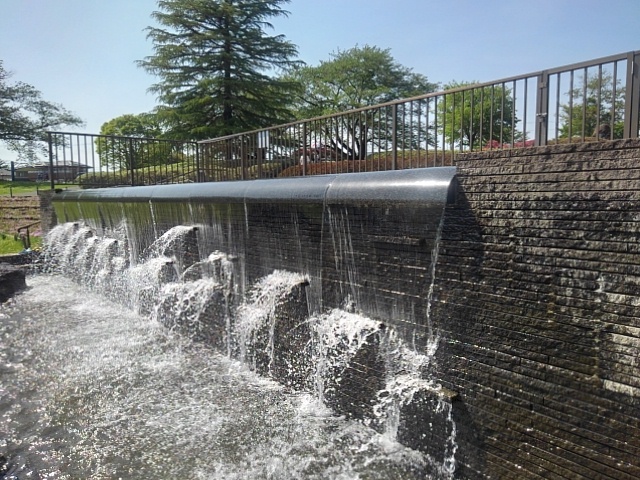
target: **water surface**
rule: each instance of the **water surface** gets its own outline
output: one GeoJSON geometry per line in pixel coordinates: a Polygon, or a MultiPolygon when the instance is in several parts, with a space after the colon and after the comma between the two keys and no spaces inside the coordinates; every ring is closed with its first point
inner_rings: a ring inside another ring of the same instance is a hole
{"type": "Polygon", "coordinates": [[[245,366],[165,328],[151,320],[85,290],[63,277],[39,275],[28,278],[29,290],[0,307],[0,453],[8,457],[14,474],[21,478],[94,479],[395,479],[428,478],[426,457],[357,422],[338,417],[308,394],[289,392],[277,384],[250,372],[245,366]]]}

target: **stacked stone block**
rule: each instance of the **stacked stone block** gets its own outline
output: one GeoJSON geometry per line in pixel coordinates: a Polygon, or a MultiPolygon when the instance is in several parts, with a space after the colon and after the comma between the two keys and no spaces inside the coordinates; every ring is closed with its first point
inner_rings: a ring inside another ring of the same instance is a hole
{"type": "Polygon", "coordinates": [[[437,376],[444,385],[459,393],[458,416],[466,420],[456,438],[459,444],[458,473],[461,478],[544,479],[577,478],[631,480],[640,476],[640,243],[640,142],[633,140],[466,154],[458,157],[458,203],[447,207],[436,281],[436,298],[433,317],[443,338],[437,354],[437,376]]]}

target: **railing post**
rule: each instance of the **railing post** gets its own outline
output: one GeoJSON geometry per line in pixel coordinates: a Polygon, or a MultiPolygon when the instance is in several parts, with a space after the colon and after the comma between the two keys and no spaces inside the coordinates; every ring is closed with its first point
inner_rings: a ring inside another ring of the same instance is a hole
{"type": "Polygon", "coordinates": [[[251,137],[252,146],[251,144],[251,155],[255,161],[256,171],[256,178],[263,178],[263,161],[261,148],[259,146],[260,142],[259,141],[259,133],[255,133],[255,139],[253,135],[251,137]]]}
{"type": "Polygon", "coordinates": [[[131,186],[135,186],[135,173],[134,156],[133,143],[133,139],[129,138],[128,144],[129,148],[129,169],[131,177],[130,182],[131,180],[131,186]]]}
{"type": "Polygon", "coordinates": [[[240,143],[241,168],[241,178],[242,180],[246,180],[247,176],[247,163],[246,154],[245,141],[245,137],[246,136],[242,135],[239,137],[240,143]]]}
{"type": "Polygon", "coordinates": [[[545,146],[548,142],[548,131],[549,87],[549,76],[548,72],[544,71],[537,77],[536,110],[536,119],[534,145],[537,146],[545,146]]]}
{"type": "MultiPolygon", "coordinates": [[[[53,136],[52,132],[47,132],[48,141],[49,163],[49,175],[51,190],[55,190],[55,182],[53,174],[53,161],[54,157],[53,150],[53,136]]],[[[13,178],[13,173],[12,176],[13,178]]]]}
{"type": "Polygon", "coordinates": [[[196,169],[196,181],[197,183],[201,183],[203,182],[201,169],[200,160],[200,144],[196,142],[194,143],[195,147],[196,169]]]}
{"type": "Polygon", "coordinates": [[[640,54],[634,52],[630,52],[627,57],[627,73],[626,84],[625,107],[624,138],[638,138],[640,101],[640,54]]]}
{"type": "Polygon", "coordinates": [[[301,126],[303,127],[302,140],[302,160],[303,158],[302,167],[302,176],[306,176],[307,164],[306,146],[307,132],[307,126],[306,122],[301,126]]]}
{"type": "Polygon", "coordinates": [[[397,125],[398,117],[397,104],[393,103],[392,107],[392,165],[391,169],[396,171],[397,167],[397,145],[398,141],[397,134],[397,125]]]}

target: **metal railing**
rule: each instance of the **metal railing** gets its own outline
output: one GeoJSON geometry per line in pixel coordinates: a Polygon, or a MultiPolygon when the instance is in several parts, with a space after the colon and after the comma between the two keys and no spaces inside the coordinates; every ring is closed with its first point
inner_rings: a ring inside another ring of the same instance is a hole
{"type": "Polygon", "coordinates": [[[79,183],[88,186],[124,184],[130,185],[234,180],[454,165],[455,153],[638,137],[640,101],[640,52],[635,51],[486,83],[466,85],[411,98],[204,141],[198,143],[51,132],[49,144],[52,186],[56,167],[70,162],[87,163],[92,171],[80,174],[79,183]]]}
{"type": "Polygon", "coordinates": [[[31,247],[31,240],[30,229],[35,226],[39,226],[41,222],[37,221],[17,228],[17,235],[22,242],[25,250],[29,250],[31,247]]]}
{"type": "Polygon", "coordinates": [[[52,189],[61,184],[76,184],[86,188],[117,186],[125,186],[152,185],[170,183],[200,182],[199,149],[196,142],[133,137],[97,135],[92,134],[61,132],[48,132],[48,143],[49,161],[48,165],[34,165],[32,173],[40,179],[49,180],[52,189]]]}

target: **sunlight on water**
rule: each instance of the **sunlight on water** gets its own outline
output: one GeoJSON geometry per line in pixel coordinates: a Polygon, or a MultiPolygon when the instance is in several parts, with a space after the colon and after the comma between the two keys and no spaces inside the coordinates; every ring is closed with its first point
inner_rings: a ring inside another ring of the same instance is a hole
{"type": "Polygon", "coordinates": [[[179,478],[212,479],[403,479],[424,478],[425,456],[399,444],[361,424],[338,417],[308,393],[290,393],[275,383],[250,372],[245,366],[166,328],[149,316],[142,316],[91,293],[61,277],[40,275],[28,278],[29,290],[0,308],[0,452],[8,457],[18,478],[37,478],[26,473],[35,469],[42,478],[69,479],[128,479],[179,478]]]}
{"type": "Polygon", "coordinates": [[[309,296],[318,291],[308,276],[278,269],[245,285],[241,259],[220,251],[200,251],[197,226],[176,226],[139,251],[137,239],[128,237],[126,224],[100,237],[97,231],[76,222],[55,227],[49,234],[39,274],[27,279],[31,289],[0,307],[0,455],[8,456],[11,472],[22,478],[158,478],[373,479],[452,478],[456,467],[456,428],[448,395],[427,373],[440,338],[434,331],[420,353],[409,347],[393,329],[358,313],[350,287],[344,291],[344,308],[309,313],[309,296]]]}

